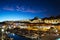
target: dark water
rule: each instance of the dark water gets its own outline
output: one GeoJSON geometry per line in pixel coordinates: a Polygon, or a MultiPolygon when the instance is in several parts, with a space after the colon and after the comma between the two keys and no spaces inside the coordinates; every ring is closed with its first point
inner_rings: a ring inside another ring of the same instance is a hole
{"type": "MultiPolygon", "coordinates": [[[[17,34],[10,34],[12,33],[8,34],[8,37],[13,38],[15,40],[32,40],[25,37],[16,35],[17,34]]],[[[56,38],[55,40],[60,40],[60,38],[56,38]]]]}
{"type": "Polygon", "coordinates": [[[15,34],[14,35],[12,34],[8,34],[9,37],[14,39],[15,40],[30,40],[30,39],[20,36],[19,36],[15,34]]]}

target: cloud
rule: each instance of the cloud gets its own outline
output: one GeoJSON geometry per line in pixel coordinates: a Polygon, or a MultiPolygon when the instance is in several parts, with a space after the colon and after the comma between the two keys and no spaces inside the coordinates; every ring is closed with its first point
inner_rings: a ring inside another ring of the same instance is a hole
{"type": "Polygon", "coordinates": [[[26,9],[23,7],[16,6],[16,10],[19,11],[24,11],[26,9]]]}
{"type": "Polygon", "coordinates": [[[10,7],[4,7],[3,10],[14,11],[14,8],[10,7]]]}
{"type": "Polygon", "coordinates": [[[17,10],[16,8],[17,11],[28,12],[35,13],[42,12],[42,10],[36,10],[29,8],[22,7],[16,6],[17,10]]]}
{"type": "Polygon", "coordinates": [[[16,6],[16,8],[10,7],[4,7],[3,10],[14,11],[15,10],[16,11],[23,12],[27,12],[36,13],[45,12],[46,10],[45,9],[41,10],[35,10],[30,8],[26,8],[23,6],[18,7],[20,6],[16,6]]]}
{"type": "Polygon", "coordinates": [[[34,13],[36,11],[31,9],[26,9],[21,7],[16,9],[18,11],[25,12],[29,12],[34,13]]]}

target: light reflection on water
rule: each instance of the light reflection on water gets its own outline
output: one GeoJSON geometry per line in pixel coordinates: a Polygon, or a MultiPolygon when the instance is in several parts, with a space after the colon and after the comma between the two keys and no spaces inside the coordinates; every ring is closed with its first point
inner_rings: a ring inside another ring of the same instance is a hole
{"type": "Polygon", "coordinates": [[[11,33],[7,35],[9,36],[9,37],[14,39],[15,40],[29,40],[27,38],[19,36],[13,33],[11,33]]]}

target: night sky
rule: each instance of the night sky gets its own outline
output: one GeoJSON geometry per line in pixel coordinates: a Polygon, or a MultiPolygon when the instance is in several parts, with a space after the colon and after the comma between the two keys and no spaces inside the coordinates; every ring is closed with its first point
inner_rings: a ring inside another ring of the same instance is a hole
{"type": "Polygon", "coordinates": [[[60,15],[60,0],[0,0],[0,21],[5,21],[10,20],[8,21],[13,20],[20,20],[31,19],[35,17],[36,16],[40,17],[41,18],[47,17],[60,15]]]}

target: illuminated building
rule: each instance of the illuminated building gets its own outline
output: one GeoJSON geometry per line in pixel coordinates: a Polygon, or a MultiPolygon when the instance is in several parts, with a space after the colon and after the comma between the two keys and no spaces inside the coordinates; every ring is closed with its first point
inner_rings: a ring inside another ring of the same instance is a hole
{"type": "MultiPolygon", "coordinates": [[[[29,29],[39,29],[39,30],[47,30],[47,29],[50,29],[50,27],[56,27],[58,30],[60,27],[59,25],[56,24],[60,23],[60,19],[59,18],[52,18],[51,16],[50,18],[43,18],[43,19],[40,19],[40,18],[36,17],[34,19],[30,19],[30,20],[22,20],[22,21],[5,21],[5,23],[7,25],[7,28],[10,28],[11,29],[11,28],[15,28],[17,27],[22,29],[26,29],[29,28],[29,29]],[[56,25],[57,25],[57,26],[56,25]],[[58,27],[57,27],[58,26],[58,27]]],[[[5,27],[3,26],[3,27],[5,27]]]]}

